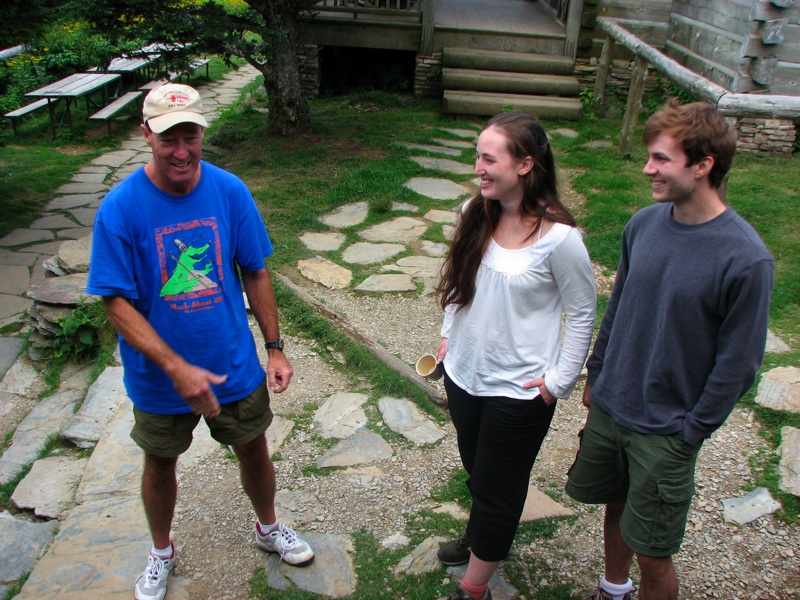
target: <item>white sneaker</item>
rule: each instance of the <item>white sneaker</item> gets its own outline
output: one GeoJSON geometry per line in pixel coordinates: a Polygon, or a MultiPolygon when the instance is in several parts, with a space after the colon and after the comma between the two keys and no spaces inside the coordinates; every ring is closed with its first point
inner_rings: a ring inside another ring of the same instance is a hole
{"type": "Polygon", "coordinates": [[[283,561],[294,566],[305,566],[311,563],[314,559],[314,553],[308,544],[299,538],[294,530],[282,524],[276,530],[262,536],[256,524],[256,544],[261,548],[269,552],[278,553],[283,561]]]}
{"type": "Polygon", "coordinates": [[[148,564],[145,570],[137,579],[135,583],[135,600],[163,600],[166,594],[167,588],[167,581],[170,573],[176,562],[176,552],[173,544],[171,541],[172,557],[166,560],[150,554],[148,558],[148,564]]]}

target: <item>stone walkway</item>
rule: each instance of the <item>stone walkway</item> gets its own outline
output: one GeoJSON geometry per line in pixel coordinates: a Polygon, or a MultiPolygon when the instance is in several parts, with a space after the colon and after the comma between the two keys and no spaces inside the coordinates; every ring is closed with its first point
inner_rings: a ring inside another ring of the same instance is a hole
{"type": "MultiPolygon", "coordinates": [[[[88,370],[74,369],[64,373],[58,392],[38,402],[42,376],[19,354],[23,343],[17,338],[0,338],[0,422],[24,411],[26,417],[16,421],[12,443],[0,459],[0,483],[11,482],[24,467],[33,467],[13,492],[12,503],[46,520],[35,522],[0,513],[0,550],[5,559],[0,567],[0,596],[26,572],[31,572],[17,599],[128,598],[150,542],[139,496],[141,453],[128,436],[133,419],[119,366],[107,368],[86,393],[88,370]],[[95,448],[88,459],[54,456],[37,460],[50,435],[59,434],[80,448],[95,448]]],[[[394,204],[386,221],[357,230],[361,240],[342,249],[346,236],[341,230],[360,226],[368,216],[367,202],[355,202],[320,217],[330,231],[301,234],[302,242],[318,255],[297,265],[302,276],[329,288],[381,293],[415,291],[431,292],[447,245],[420,239],[431,226],[441,225],[444,236],[449,237],[457,216],[451,206],[473,191],[446,178],[420,177],[406,181],[407,188],[447,206],[418,216],[416,205],[394,204]],[[382,271],[353,286],[352,265],[379,265],[382,271]],[[326,253],[340,253],[340,265],[326,253]]],[[[79,273],[87,259],[93,216],[107,189],[149,160],[150,152],[136,135],[118,151],[105,154],[80,170],[29,228],[14,231],[0,241],[0,326],[19,321],[35,300],[25,293],[45,280],[45,271],[79,273]]],[[[391,455],[392,450],[382,436],[365,429],[364,394],[336,393],[316,410],[313,423],[318,436],[341,440],[315,462],[317,468],[371,463],[391,455]]],[[[281,589],[292,584],[310,593],[342,598],[354,593],[356,579],[348,553],[346,536],[305,535],[322,559],[307,569],[289,572],[272,557],[266,562],[271,585],[281,589]]],[[[410,402],[404,399],[382,398],[378,405],[386,427],[418,445],[434,444],[445,434],[410,402]]],[[[456,139],[433,138],[433,145],[405,144],[409,149],[443,157],[411,156],[420,166],[458,174],[472,173],[472,167],[452,158],[474,145],[476,130],[450,129],[441,131],[456,139]]],[[[239,97],[241,88],[258,74],[254,69],[246,68],[200,90],[211,121],[239,97]]],[[[430,538],[412,550],[395,571],[412,574],[440,567],[434,555],[442,540],[430,538]]],[[[797,373],[790,371],[772,377],[762,396],[783,408],[797,398],[797,373]]],[[[524,521],[571,512],[531,486],[524,521]]],[[[218,448],[202,426],[189,452],[181,458],[181,469],[187,469],[218,448]]],[[[750,513],[730,516],[744,522],[777,509],[777,503],[761,494],[745,502],[750,513]]],[[[277,415],[267,435],[272,452],[277,452],[295,424],[277,415]]],[[[185,580],[178,576],[171,578],[169,600],[189,599],[185,580]]],[[[497,578],[492,584],[493,595],[500,600],[516,598],[516,589],[497,578]]],[[[786,464],[786,472],[800,472],[796,464],[786,464]]]]}
{"type": "MultiPolygon", "coordinates": [[[[88,368],[67,371],[56,393],[40,401],[36,399],[44,387],[41,375],[21,353],[23,342],[18,338],[0,338],[0,417],[7,417],[6,433],[14,434],[0,461],[0,485],[13,481],[26,466],[33,465],[11,495],[14,505],[44,520],[37,522],[0,513],[0,548],[7,559],[0,568],[0,596],[27,571],[31,573],[17,598],[128,598],[150,542],[139,496],[141,452],[129,438],[132,414],[122,381],[122,366],[108,367],[87,391],[88,368]],[[37,460],[52,435],[59,435],[80,448],[94,449],[89,458],[53,456],[37,460]]],[[[97,208],[108,189],[148,161],[151,153],[136,131],[120,150],[104,154],[75,174],[29,228],[15,230],[0,240],[0,326],[22,321],[28,313],[40,322],[63,317],[81,297],[91,244],[91,229],[97,208]]],[[[372,276],[355,288],[363,292],[412,291],[420,281],[429,292],[446,249],[444,244],[418,240],[431,224],[441,223],[447,237],[457,216],[451,210],[432,210],[420,217],[399,216],[361,231],[364,241],[351,245],[341,254],[344,263],[366,265],[384,262],[411,249],[420,252],[381,267],[390,274],[372,276]]],[[[364,395],[344,393],[332,395],[316,412],[314,422],[318,435],[342,440],[316,461],[318,468],[371,463],[393,453],[381,436],[365,430],[364,395]]],[[[305,534],[323,560],[291,577],[292,584],[311,592],[339,598],[354,593],[355,577],[344,540],[305,534]]],[[[383,398],[379,407],[387,427],[417,444],[434,444],[445,434],[407,399],[383,398]]],[[[306,234],[300,237],[311,250],[322,252],[339,249],[345,237],[337,229],[359,225],[367,217],[367,203],[354,203],[321,218],[332,232],[306,234]]],[[[258,74],[247,67],[200,89],[210,122],[239,97],[241,88],[258,74]]],[[[320,256],[297,265],[307,278],[332,288],[346,288],[352,278],[350,271],[320,256]]],[[[410,189],[434,199],[451,201],[466,197],[472,190],[447,179],[415,178],[406,183],[410,189]]],[[[441,541],[430,539],[412,551],[396,572],[415,573],[439,567],[434,555],[441,541]]],[[[407,145],[411,149],[451,156],[474,146],[475,130],[448,130],[452,134],[470,141],[442,140],[438,146],[407,145]]],[[[570,512],[533,488],[524,520],[570,512]]],[[[183,470],[218,448],[204,428],[199,428],[194,444],[180,462],[183,470]]],[[[270,449],[276,453],[295,424],[277,415],[268,433],[270,449]]],[[[458,173],[471,172],[470,167],[447,158],[412,157],[425,166],[458,173]]],[[[279,564],[269,564],[270,584],[281,589],[288,584],[279,564]]],[[[183,578],[175,575],[170,584],[170,599],[188,598],[183,578]]],[[[513,598],[517,591],[498,579],[498,598],[513,598]]],[[[396,213],[415,213],[419,208],[403,203],[392,207],[396,213]]]]}
{"type": "MultiPolygon", "coordinates": [[[[442,264],[447,248],[446,244],[420,239],[432,225],[440,224],[445,237],[450,238],[458,215],[450,209],[454,201],[466,198],[473,193],[473,189],[445,178],[415,177],[404,183],[406,187],[432,200],[446,201],[447,210],[433,209],[418,217],[407,216],[402,213],[417,213],[419,207],[405,203],[394,203],[390,210],[395,216],[384,222],[361,229],[357,234],[366,241],[353,243],[342,251],[342,261],[349,265],[365,265],[382,264],[381,270],[386,273],[372,275],[354,287],[355,291],[369,293],[417,291],[417,282],[421,283],[423,293],[431,293],[442,264]],[[397,261],[389,260],[400,253],[405,255],[397,261]]],[[[346,236],[339,229],[356,227],[367,219],[369,206],[366,201],[344,205],[319,219],[332,230],[328,232],[305,233],[300,236],[301,241],[313,252],[339,252],[346,236]]],[[[330,289],[351,289],[352,274],[347,266],[338,264],[318,254],[312,259],[298,261],[297,268],[303,276],[330,289]]],[[[474,148],[477,131],[469,129],[440,129],[465,141],[437,139],[438,145],[405,144],[410,150],[423,150],[433,154],[440,153],[451,156],[454,150],[459,156],[463,149],[474,148]]],[[[412,160],[424,167],[461,175],[472,172],[472,166],[446,158],[411,156],[412,160]]]]}

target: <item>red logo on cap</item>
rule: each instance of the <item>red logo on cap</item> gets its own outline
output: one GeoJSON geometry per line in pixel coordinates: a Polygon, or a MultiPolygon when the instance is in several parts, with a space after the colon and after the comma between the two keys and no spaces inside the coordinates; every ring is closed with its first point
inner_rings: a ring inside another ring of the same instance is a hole
{"type": "Polygon", "coordinates": [[[171,102],[176,103],[189,103],[190,99],[186,95],[178,93],[171,93],[170,98],[171,102]]]}

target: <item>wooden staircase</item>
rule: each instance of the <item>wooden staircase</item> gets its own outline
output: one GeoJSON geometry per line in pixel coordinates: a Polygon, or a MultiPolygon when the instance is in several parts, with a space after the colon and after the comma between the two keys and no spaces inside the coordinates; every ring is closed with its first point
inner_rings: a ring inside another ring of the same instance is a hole
{"type": "Polygon", "coordinates": [[[583,109],[579,97],[579,83],[573,76],[573,60],[564,56],[445,47],[443,51],[443,113],[490,116],[509,109],[527,112],[541,118],[563,118],[569,120],[579,120],[583,109]]]}

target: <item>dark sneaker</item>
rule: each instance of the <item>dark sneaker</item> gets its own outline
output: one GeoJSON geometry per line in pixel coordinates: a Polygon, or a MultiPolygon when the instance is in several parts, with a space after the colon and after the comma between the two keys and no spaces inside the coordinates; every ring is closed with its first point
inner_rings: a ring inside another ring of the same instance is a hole
{"type": "Polygon", "coordinates": [[[305,566],[314,561],[314,553],[308,544],[297,536],[296,532],[292,529],[280,523],[279,529],[265,535],[261,535],[256,525],[256,544],[261,548],[269,552],[278,553],[283,561],[294,566],[305,566]]]}
{"type": "MultiPolygon", "coordinates": [[[[583,600],[612,600],[612,595],[611,595],[600,587],[598,586],[591,594],[583,600]]],[[[631,600],[631,593],[629,592],[624,595],[623,600],[631,600]]]]}
{"type": "Polygon", "coordinates": [[[135,600],[162,600],[166,594],[168,577],[176,562],[176,552],[173,544],[171,542],[172,552],[172,557],[165,560],[150,554],[148,560],[148,564],[145,570],[137,579],[135,583],[135,600]]]}
{"type": "MultiPolygon", "coordinates": [[[[460,585],[459,585],[454,594],[449,597],[448,600],[475,600],[472,596],[462,589],[460,585]]],[[[480,600],[492,600],[492,596],[491,592],[488,587],[480,600]]]]}
{"type": "Polygon", "coordinates": [[[460,538],[449,542],[439,549],[437,556],[440,561],[447,566],[454,566],[468,563],[471,556],[469,539],[466,534],[460,538]]]}

